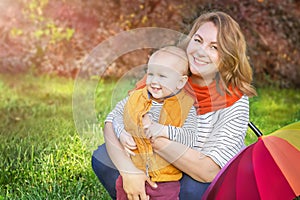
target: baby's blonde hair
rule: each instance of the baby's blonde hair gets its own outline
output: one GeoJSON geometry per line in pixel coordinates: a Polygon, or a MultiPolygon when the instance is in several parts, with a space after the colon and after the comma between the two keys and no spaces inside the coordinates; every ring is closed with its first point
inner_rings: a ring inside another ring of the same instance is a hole
{"type": "MultiPolygon", "coordinates": [[[[172,56],[179,60],[178,61],[176,65],[171,67],[175,67],[178,71],[182,73],[182,75],[187,75],[189,71],[189,63],[187,58],[186,51],[179,47],[175,46],[166,46],[164,47],[163,47],[154,52],[150,57],[151,58],[153,58],[159,55],[164,56],[168,55],[171,56],[172,56]]],[[[164,58],[167,59],[167,58],[168,57],[164,58]]]]}

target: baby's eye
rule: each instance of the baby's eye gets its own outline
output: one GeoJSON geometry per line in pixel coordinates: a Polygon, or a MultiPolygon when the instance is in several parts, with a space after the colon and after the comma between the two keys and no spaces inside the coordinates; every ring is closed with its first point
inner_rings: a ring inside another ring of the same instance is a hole
{"type": "Polygon", "coordinates": [[[148,71],[147,76],[153,76],[153,73],[149,73],[148,71]]]}
{"type": "Polygon", "coordinates": [[[158,75],[162,78],[166,78],[167,76],[162,74],[158,75]]]}

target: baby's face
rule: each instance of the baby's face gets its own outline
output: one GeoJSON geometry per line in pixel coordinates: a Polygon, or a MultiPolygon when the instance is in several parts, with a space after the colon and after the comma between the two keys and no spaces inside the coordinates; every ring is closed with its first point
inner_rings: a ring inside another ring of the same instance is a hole
{"type": "Polygon", "coordinates": [[[175,94],[182,88],[179,83],[182,79],[184,75],[183,72],[183,68],[187,66],[180,66],[181,61],[178,63],[177,59],[173,59],[172,56],[164,56],[163,58],[159,57],[155,57],[155,58],[149,60],[148,64],[147,77],[146,83],[148,91],[152,94],[153,98],[157,99],[158,100],[162,100],[167,97],[171,95],[175,94]]]}

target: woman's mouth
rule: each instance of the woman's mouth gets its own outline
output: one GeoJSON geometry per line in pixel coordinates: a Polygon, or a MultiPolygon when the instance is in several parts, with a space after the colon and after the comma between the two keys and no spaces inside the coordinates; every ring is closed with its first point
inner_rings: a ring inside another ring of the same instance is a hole
{"type": "Polygon", "coordinates": [[[194,62],[196,65],[199,65],[201,66],[209,64],[211,62],[209,62],[205,60],[194,57],[193,56],[194,62]]]}

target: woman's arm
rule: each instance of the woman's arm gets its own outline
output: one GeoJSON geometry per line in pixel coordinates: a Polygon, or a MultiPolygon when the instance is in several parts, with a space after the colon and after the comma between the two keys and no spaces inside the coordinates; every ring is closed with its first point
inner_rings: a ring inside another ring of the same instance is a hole
{"type": "Polygon", "coordinates": [[[104,128],[104,135],[107,151],[111,159],[117,168],[120,172],[137,173],[141,173],[141,171],[135,167],[130,158],[125,152],[123,147],[115,135],[113,130],[112,123],[108,122],[106,122],[104,128]]]}
{"type": "Polygon", "coordinates": [[[199,116],[201,120],[200,128],[198,129],[198,133],[204,134],[203,130],[211,130],[203,141],[203,146],[199,146],[198,150],[188,149],[184,146],[178,143],[167,140],[168,139],[160,138],[154,141],[153,146],[155,151],[164,158],[175,165],[179,169],[190,175],[192,177],[197,180],[207,182],[211,181],[222,167],[234,156],[241,150],[247,129],[247,124],[249,120],[249,104],[247,96],[243,96],[240,100],[230,107],[215,112],[209,113],[204,116],[199,116]],[[205,126],[205,129],[201,128],[205,126]]]}
{"type": "Polygon", "coordinates": [[[152,144],[154,149],[158,154],[171,163],[176,167],[198,181],[205,182],[211,182],[220,170],[220,167],[209,157],[193,149],[189,148],[182,144],[169,140],[165,138],[160,137],[153,140],[152,144]]]}
{"type": "Polygon", "coordinates": [[[129,157],[127,155],[117,138],[113,131],[112,123],[106,122],[104,129],[104,136],[106,144],[107,151],[111,159],[119,171],[122,177],[123,181],[123,187],[126,193],[129,200],[137,199],[141,199],[145,200],[148,199],[145,190],[145,184],[146,180],[153,188],[157,187],[157,185],[151,181],[150,181],[149,177],[146,176],[144,172],[136,168],[129,157]]]}

